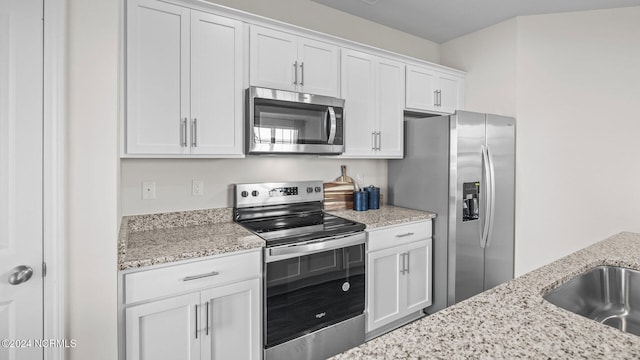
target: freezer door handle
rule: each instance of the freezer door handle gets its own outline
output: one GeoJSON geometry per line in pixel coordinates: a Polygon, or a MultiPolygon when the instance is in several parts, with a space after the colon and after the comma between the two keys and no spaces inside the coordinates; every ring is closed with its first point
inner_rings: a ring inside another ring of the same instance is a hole
{"type": "Polygon", "coordinates": [[[488,233],[489,227],[489,217],[491,205],[490,201],[491,197],[490,192],[490,176],[489,161],[487,152],[487,148],[483,145],[481,145],[482,162],[483,172],[484,177],[482,185],[485,189],[485,199],[480,198],[483,203],[483,211],[480,215],[481,220],[480,236],[481,234],[480,243],[481,248],[485,248],[487,244],[488,233]]]}
{"type": "Polygon", "coordinates": [[[489,171],[489,180],[490,178],[489,189],[490,191],[488,196],[490,201],[490,207],[488,219],[488,229],[487,234],[486,247],[490,246],[492,235],[494,223],[495,213],[495,171],[494,167],[493,158],[489,147],[487,145],[486,149],[489,171]]]}

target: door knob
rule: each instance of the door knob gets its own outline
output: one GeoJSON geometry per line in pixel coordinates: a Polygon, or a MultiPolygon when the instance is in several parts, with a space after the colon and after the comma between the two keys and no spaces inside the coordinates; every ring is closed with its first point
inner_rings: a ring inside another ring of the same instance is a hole
{"type": "Polygon", "coordinates": [[[33,273],[33,269],[29,266],[23,265],[14,267],[11,271],[9,276],[8,281],[11,285],[18,285],[27,281],[32,277],[33,273]]]}

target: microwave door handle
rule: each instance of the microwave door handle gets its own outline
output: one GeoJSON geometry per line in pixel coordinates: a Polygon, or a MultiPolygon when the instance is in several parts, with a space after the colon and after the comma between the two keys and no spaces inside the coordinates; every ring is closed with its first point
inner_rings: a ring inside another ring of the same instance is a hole
{"type": "Polygon", "coordinates": [[[327,114],[330,121],[330,129],[329,133],[328,144],[333,144],[335,139],[337,127],[337,124],[335,111],[333,107],[328,107],[327,110],[327,114]]]}

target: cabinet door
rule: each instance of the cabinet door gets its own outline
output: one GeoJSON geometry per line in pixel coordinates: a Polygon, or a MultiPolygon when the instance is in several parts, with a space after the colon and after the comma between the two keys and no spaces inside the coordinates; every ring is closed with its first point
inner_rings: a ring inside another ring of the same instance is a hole
{"type": "Polygon", "coordinates": [[[202,348],[202,360],[219,359],[260,359],[262,342],[260,336],[261,325],[260,284],[260,279],[253,279],[215,288],[202,292],[203,313],[202,348]]]}
{"type": "Polygon", "coordinates": [[[422,110],[435,110],[435,95],[434,93],[437,89],[437,79],[436,72],[430,69],[413,66],[407,66],[406,75],[406,100],[405,105],[407,109],[422,110]]]}
{"type": "Polygon", "coordinates": [[[150,0],[132,0],[127,2],[127,25],[126,46],[127,56],[126,69],[127,73],[126,80],[126,152],[130,154],[175,154],[188,153],[190,148],[183,146],[183,121],[189,117],[189,52],[190,10],[162,2],[150,0]]]}
{"type": "Polygon", "coordinates": [[[406,304],[406,314],[420,310],[432,304],[432,269],[431,239],[427,239],[407,245],[406,251],[406,267],[409,271],[405,274],[406,278],[406,288],[405,292],[406,304]]]}
{"type": "Polygon", "coordinates": [[[379,133],[378,138],[378,145],[379,149],[376,153],[376,157],[393,158],[403,158],[403,139],[404,135],[403,130],[405,90],[405,66],[401,63],[385,59],[379,59],[377,69],[377,107],[378,129],[379,133]]]}
{"type": "Polygon", "coordinates": [[[295,78],[298,71],[297,66],[297,37],[293,35],[257,26],[251,26],[250,35],[250,81],[251,85],[285,90],[295,91],[299,80],[295,78]]]}
{"type": "Polygon", "coordinates": [[[243,27],[241,22],[193,10],[191,17],[191,126],[190,132],[191,154],[224,155],[242,155],[242,110],[243,100],[242,77],[243,55],[242,37],[243,27]]]}
{"type": "Polygon", "coordinates": [[[345,139],[345,149],[344,156],[361,157],[369,157],[373,154],[375,123],[375,94],[376,76],[375,69],[376,65],[374,56],[356,51],[342,49],[341,78],[341,93],[345,101],[344,117],[345,139]]]}
{"type": "Polygon", "coordinates": [[[460,108],[460,98],[459,94],[461,86],[461,79],[452,75],[440,74],[438,80],[438,86],[440,93],[439,105],[437,108],[438,111],[448,113],[453,113],[460,108]]]}
{"type": "Polygon", "coordinates": [[[305,38],[299,38],[298,53],[298,59],[300,63],[299,81],[300,87],[300,91],[307,93],[337,97],[339,96],[339,47],[326,43],[305,38]]]}
{"type": "Polygon", "coordinates": [[[367,259],[367,297],[368,301],[367,308],[367,332],[389,323],[399,318],[403,315],[402,308],[401,290],[402,286],[401,263],[400,251],[404,247],[399,247],[376,251],[368,254],[367,259]]]}
{"type": "Polygon", "coordinates": [[[197,314],[195,308],[200,300],[200,293],[194,293],[126,308],[126,360],[173,360],[177,359],[194,360],[200,360],[200,340],[196,338],[197,314]]]}

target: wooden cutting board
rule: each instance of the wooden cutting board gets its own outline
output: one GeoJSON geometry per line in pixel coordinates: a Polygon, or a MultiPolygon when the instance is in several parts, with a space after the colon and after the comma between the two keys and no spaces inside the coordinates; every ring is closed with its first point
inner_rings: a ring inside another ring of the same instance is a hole
{"type": "Polygon", "coordinates": [[[351,182],[329,182],[324,184],[324,210],[336,210],[353,209],[353,193],[355,189],[355,184],[351,182]]]}

